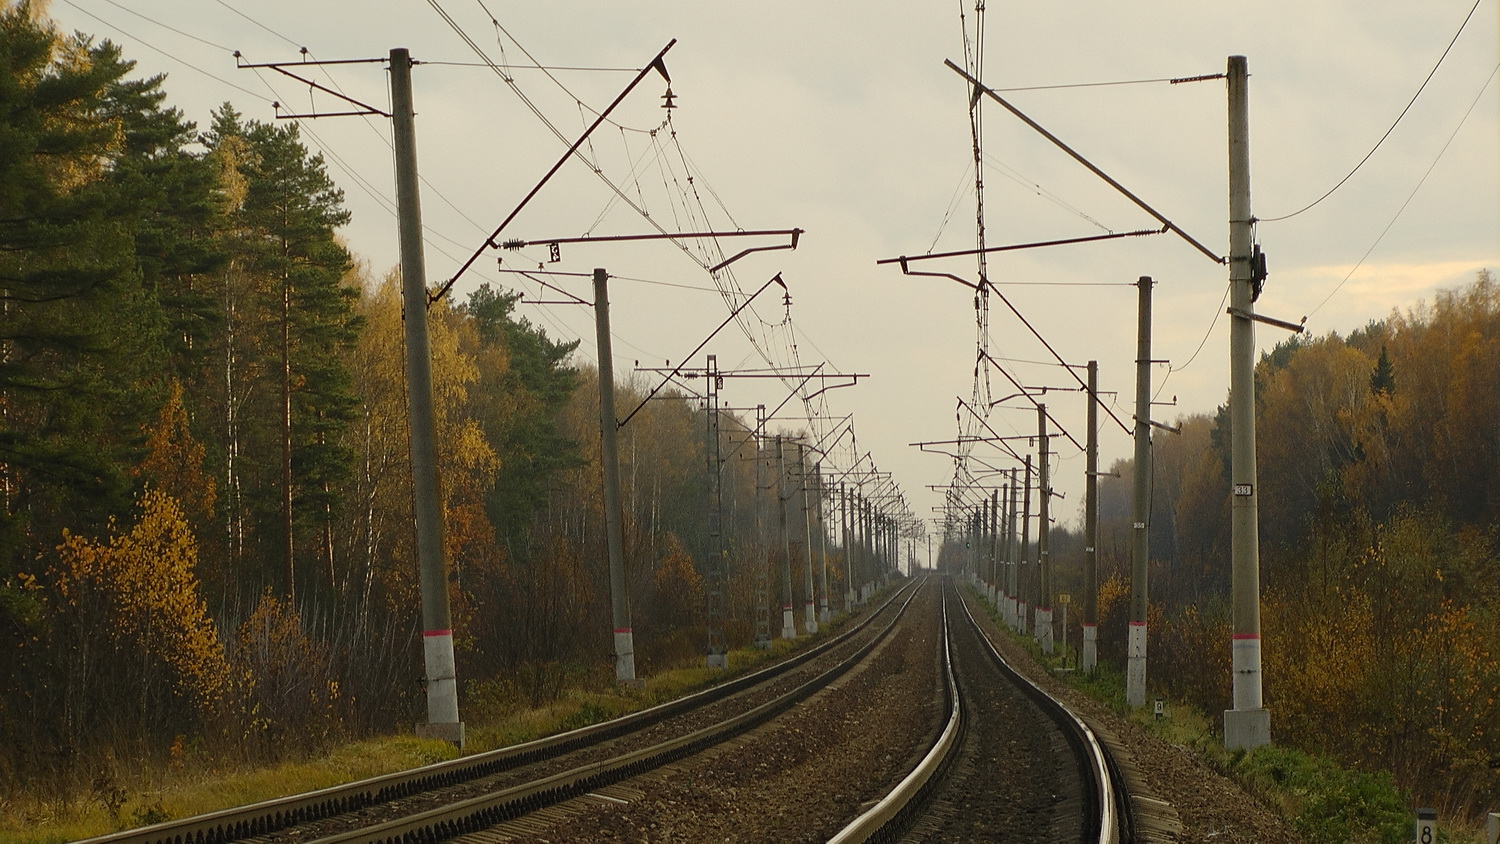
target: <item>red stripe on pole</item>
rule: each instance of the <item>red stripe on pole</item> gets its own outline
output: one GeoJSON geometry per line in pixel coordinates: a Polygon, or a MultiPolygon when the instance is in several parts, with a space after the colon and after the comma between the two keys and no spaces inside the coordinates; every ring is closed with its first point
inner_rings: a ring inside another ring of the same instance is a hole
{"type": "Polygon", "coordinates": [[[616,628],[612,631],[616,634],[627,633],[632,633],[633,629],[629,627],[622,628],[616,628]]]}
{"type": "Polygon", "coordinates": [[[1138,622],[1132,621],[1128,623],[1130,627],[1145,627],[1147,622],[1138,622]]]}
{"type": "Polygon", "coordinates": [[[423,633],[424,637],[447,636],[451,636],[452,634],[451,629],[445,629],[441,630],[430,630],[423,633]]]}
{"type": "Polygon", "coordinates": [[[1084,624],[1081,626],[1087,629],[1097,628],[1097,624],[1084,624]]]}
{"type": "Polygon", "coordinates": [[[1258,640],[1261,638],[1259,634],[1245,634],[1237,633],[1232,635],[1232,639],[1236,641],[1243,640],[1258,640]]]}

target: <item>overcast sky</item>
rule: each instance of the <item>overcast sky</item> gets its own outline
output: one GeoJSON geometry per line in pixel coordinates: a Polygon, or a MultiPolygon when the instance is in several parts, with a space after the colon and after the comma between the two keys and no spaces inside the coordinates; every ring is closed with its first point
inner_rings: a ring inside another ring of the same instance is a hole
{"type": "MultiPolygon", "coordinates": [[[[871,377],[824,394],[817,430],[852,412],[859,448],[896,479],[917,516],[931,517],[954,463],[907,444],[954,438],[957,398],[973,395],[976,334],[972,294],[954,281],[908,277],[877,259],[975,246],[973,155],[964,82],[942,63],[965,63],[964,25],[974,35],[973,2],[568,2],[440,1],[468,44],[433,4],[419,0],[51,0],[61,25],[120,41],[145,73],[167,72],[170,101],[203,127],[224,100],[250,118],[273,120],[272,99],[299,111],[347,108],[271,71],[236,70],[233,49],[250,62],[345,59],[382,57],[402,45],[423,63],[414,78],[430,280],[447,280],[561,155],[585,127],[664,46],[676,107],[663,125],[665,81],[649,75],[584,148],[611,183],[571,160],[501,235],[522,240],[710,229],[806,229],[797,250],[752,253],[721,282],[751,292],[779,271],[791,290],[791,331],[774,288],[758,299],[747,331],[731,325],[708,348],[725,370],[798,360],[871,377]],[[514,66],[511,87],[481,60],[514,66]]],[[[1269,0],[1248,4],[1075,0],[1065,3],[990,3],[984,21],[982,78],[1011,101],[1214,251],[1228,252],[1224,82],[1054,87],[1223,73],[1229,54],[1248,56],[1253,210],[1262,221],[1299,210],[1344,178],[1396,119],[1469,14],[1474,0],[1269,0]]],[[[1271,270],[1259,311],[1341,335],[1500,266],[1500,137],[1496,0],[1484,0],[1412,109],[1357,174],[1311,211],[1257,228],[1271,270]]],[[[1154,369],[1162,419],[1211,411],[1226,399],[1228,330],[1221,313],[1228,272],[1182,241],[1168,235],[991,255],[987,275],[1070,364],[1100,360],[1101,390],[1119,392],[1117,414],[1128,423],[1134,375],[1136,277],[1156,278],[1154,357],[1173,362],[1154,369]]],[[[983,107],[987,236],[990,246],[1154,228],[1148,217],[1000,108],[983,107]]],[[[564,245],[552,272],[611,271],[616,372],[678,362],[728,315],[725,297],[626,278],[713,289],[703,265],[667,243],[564,245]]],[[[324,154],[355,218],[346,233],[351,248],[381,275],[397,262],[388,121],[371,117],[304,121],[305,140],[324,154]]],[[[990,350],[998,358],[1039,362],[1051,357],[998,300],[992,302],[990,350]]],[[[594,360],[592,314],[581,306],[527,306],[526,315],[561,339],[581,338],[580,359],[594,360]]],[[[377,64],[323,68],[317,80],[387,109],[387,74],[377,64]]],[[[1063,522],[1078,517],[1084,458],[1064,440],[1053,465],[1063,522]]],[[[786,390],[770,381],[728,379],[722,397],[732,407],[779,404],[786,390]]],[[[455,287],[461,297],[485,281],[536,290],[485,255],[455,287]]],[[[1074,392],[1046,396],[1057,419],[1082,442],[1084,399],[1074,392]]],[[[1061,368],[1013,361],[1007,368],[1026,386],[1069,384],[1061,368]]],[[[1003,434],[1035,431],[1035,411],[996,408],[989,423],[1003,434]]],[[[1104,417],[1101,464],[1130,455],[1129,437],[1104,417]]],[[[505,267],[534,269],[549,258],[544,246],[504,253],[505,267]]],[[[912,265],[975,279],[973,257],[912,265]]],[[[551,281],[590,299],[587,278],[558,276],[551,281]]],[[[723,240],[725,254],[782,239],[723,240]]],[[[1262,326],[1256,336],[1263,351],[1287,335],[1262,326]]],[[[991,398],[1014,392],[999,372],[991,372],[991,398]]],[[[853,453],[843,436],[832,460],[846,467],[853,453]]]]}

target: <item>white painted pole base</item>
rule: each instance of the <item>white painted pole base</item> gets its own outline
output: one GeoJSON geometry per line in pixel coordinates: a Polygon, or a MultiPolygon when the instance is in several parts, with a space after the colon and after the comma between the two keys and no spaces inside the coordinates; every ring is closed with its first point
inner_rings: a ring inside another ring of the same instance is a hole
{"type": "Polygon", "coordinates": [[[629,628],[621,628],[614,631],[617,682],[625,684],[634,684],[638,682],[636,677],[635,668],[633,642],[633,630],[629,628]]]}
{"type": "Polygon", "coordinates": [[[1253,634],[1234,634],[1232,641],[1233,698],[1234,710],[1252,710],[1262,708],[1261,663],[1261,647],[1260,636],[1253,634]]]}
{"type": "Polygon", "coordinates": [[[813,601],[808,601],[805,606],[805,623],[804,627],[805,631],[809,636],[818,633],[819,627],[815,605],[813,601]]]}
{"type": "Polygon", "coordinates": [[[1035,613],[1036,629],[1035,635],[1044,654],[1052,654],[1054,650],[1053,617],[1053,611],[1049,608],[1038,608],[1035,613]]]}
{"type": "Polygon", "coordinates": [[[831,622],[831,614],[828,604],[827,597],[820,598],[819,609],[819,619],[820,623],[826,624],[831,622]]]}
{"type": "Polygon", "coordinates": [[[1486,844],[1500,844],[1500,813],[1488,813],[1486,827],[1486,844]]]}
{"type": "Polygon", "coordinates": [[[1005,607],[1006,623],[1010,629],[1016,629],[1017,625],[1017,601],[1015,597],[1011,596],[1007,596],[1005,600],[1005,607]]]}
{"type": "Polygon", "coordinates": [[[1224,712],[1225,748],[1230,749],[1251,749],[1270,744],[1270,712],[1263,708],[1243,710],[1228,710],[1224,712]]]}
{"type": "Polygon", "coordinates": [[[464,728],[458,717],[456,670],[451,630],[426,631],[423,637],[428,723],[417,725],[416,734],[421,737],[449,741],[462,749],[464,741],[464,728]]]}
{"type": "Polygon", "coordinates": [[[1018,599],[1017,604],[1015,627],[1018,631],[1024,634],[1029,632],[1028,620],[1028,616],[1030,608],[1025,601],[1018,599]]]}
{"type": "Polygon", "coordinates": [[[795,639],[797,635],[794,619],[793,608],[789,605],[785,605],[783,612],[783,622],[782,639],[795,639]]]}
{"type": "Polygon", "coordinates": [[[1126,703],[1136,709],[1145,705],[1146,689],[1147,628],[1146,622],[1130,622],[1127,643],[1127,676],[1126,703]]]}
{"type": "Polygon", "coordinates": [[[1082,629],[1083,637],[1081,657],[1081,670],[1086,674],[1093,674],[1097,669],[1097,625],[1089,624],[1083,624],[1082,629]]]}
{"type": "Polygon", "coordinates": [[[426,675],[426,694],[428,706],[428,722],[433,723],[456,723],[458,719],[457,690],[455,660],[451,630],[426,631],[423,636],[424,652],[424,664],[426,675]]]}
{"type": "Polygon", "coordinates": [[[1225,748],[1253,749],[1270,743],[1270,712],[1263,708],[1261,677],[1261,638],[1254,634],[1234,634],[1232,641],[1233,690],[1234,709],[1224,712],[1225,748]]]}

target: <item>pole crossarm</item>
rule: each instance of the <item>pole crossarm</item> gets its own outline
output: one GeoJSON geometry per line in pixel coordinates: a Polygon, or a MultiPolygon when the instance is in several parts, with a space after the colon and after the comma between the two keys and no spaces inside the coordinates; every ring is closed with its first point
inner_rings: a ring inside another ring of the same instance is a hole
{"type": "Polygon", "coordinates": [[[443,285],[437,292],[429,297],[431,302],[436,302],[445,296],[453,286],[468,270],[485,250],[499,247],[496,240],[503,231],[567,161],[576,154],[582,145],[636,86],[652,71],[656,71],[670,84],[670,78],[664,65],[664,55],[677,43],[674,37],[645,67],[641,69],[615,100],[599,113],[596,119],[502,221],[479,248],[475,251],[443,285]]]}
{"type": "Polygon", "coordinates": [[[1051,414],[1046,412],[1043,405],[1037,402],[1031,394],[1025,391],[1025,388],[1016,381],[1005,368],[1000,366],[987,352],[981,352],[981,356],[992,365],[1003,375],[1039,409],[1056,425],[1059,431],[1080,450],[1084,448],[1051,414]]]}
{"type": "MultiPolygon", "coordinates": [[[[741,311],[748,307],[758,295],[774,283],[786,290],[786,286],[781,278],[781,274],[777,273],[734,309],[727,318],[694,349],[683,361],[689,360],[700,351],[720,331],[736,318],[741,311]]],[[[625,419],[617,424],[621,429],[655,396],[657,392],[683,368],[684,364],[674,369],[661,383],[657,385],[625,419]]]]}
{"type": "Polygon", "coordinates": [[[1217,254],[1187,233],[1125,187],[1022,112],[990,88],[950,60],[945,60],[945,65],[969,81],[976,92],[981,93],[995,101],[1100,178],[1158,221],[1167,229],[1175,233],[1216,263],[1222,265],[1227,263],[1227,259],[1217,254]]]}
{"type": "Polygon", "coordinates": [[[991,427],[987,420],[980,414],[967,402],[961,397],[956,397],[960,406],[968,410],[974,419],[984,426],[996,440],[1001,442],[1007,452],[1014,458],[1019,461],[1023,458],[1018,454],[1005,443],[1008,438],[1001,435],[991,427]]]}
{"type": "Polygon", "coordinates": [[[1305,316],[1300,324],[1281,320],[1236,307],[1226,307],[1226,313],[1232,316],[1247,319],[1285,329],[1297,335],[1305,332],[1305,316]]]}
{"type": "MultiPolygon", "coordinates": [[[[262,63],[243,63],[241,54],[237,49],[234,53],[237,69],[270,69],[355,106],[360,110],[355,111],[299,114],[284,114],[280,112],[280,102],[273,103],[277,119],[315,119],[321,117],[332,117],[377,115],[388,118],[392,117],[390,113],[350,97],[290,71],[286,67],[376,63],[383,63],[388,60],[383,58],[262,63]]],[[[410,65],[417,65],[414,60],[410,65]]]]}
{"type": "Polygon", "coordinates": [[[754,252],[790,249],[796,249],[801,235],[805,230],[798,228],[791,229],[688,232],[667,232],[623,235],[585,236],[558,238],[545,238],[529,240],[516,239],[504,241],[499,248],[515,250],[535,245],[546,245],[552,248],[551,261],[559,260],[560,256],[557,247],[564,244],[666,240],[677,241],[690,238],[713,238],[775,236],[789,236],[791,242],[781,245],[753,247],[744,250],[708,269],[710,273],[716,272],[736,260],[754,252]]]}
{"type": "Polygon", "coordinates": [[[950,440],[924,441],[908,443],[909,446],[916,447],[931,445],[955,445],[971,443],[992,443],[1010,440],[1025,439],[1029,440],[1035,439],[1037,435],[1014,435],[1012,436],[977,437],[961,437],[950,440]]]}
{"type": "MultiPolygon", "coordinates": [[[[946,278],[957,282],[979,293],[993,292],[1000,300],[1022,323],[1030,332],[1080,385],[1086,388],[1086,384],[1075,372],[1075,365],[1069,364],[1002,292],[986,279],[974,283],[952,273],[914,271],[909,268],[907,259],[898,259],[904,275],[946,278]]],[[[1035,399],[987,351],[981,350],[979,355],[989,361],[998,370],[1024,395],[1035,404],[1035,399]]],[[[1130,433],[1130,429],[1105,405],[1106,412],[1124,432],[1130,433]]],[[[1059,423],[1059,430],[1082,451],[1082,446],[1059,423]]]]}
{"type": "Polygon", "coordinates": [[[1170,230],[1165,226],[1160,229],[1150,229],[1127,232],[1111,232],[1106,234],[1000,246],[980,249],[962,250],[911,256],[902,255],[895,258],[880,259],[876,261],[877,265],[900,263],[904,269],[909,262],[952,257],[968,256],[1045,247],[1076,244],[1132,237],[1148,236],[1162,234],[1170,230]]]}

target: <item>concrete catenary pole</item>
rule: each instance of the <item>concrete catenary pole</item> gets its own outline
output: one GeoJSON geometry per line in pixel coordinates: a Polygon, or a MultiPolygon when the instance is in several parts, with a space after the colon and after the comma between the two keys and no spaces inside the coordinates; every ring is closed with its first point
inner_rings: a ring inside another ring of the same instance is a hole
{"type": "Polygon", "coordinates": [[[848,489],[846,483],[840,482],[838,488],[840,508],[840,520],[845,578],[845,590],[844,611],[852,614],[854,607],[854,565],[852,544],[852,535],[850,526],[849,497],[848,489]]]}
{"type": "Polygon", "coordinates": [[[857,498],[860,532],[861,577],[859,591],[859,602],[862,607],[869,599],[875,570],[874,545],[871,531],[872,525],[871,503],[861,491],[857,498]]]}
{"type": "Polygon", "coordinates": [[[391,87],[406,360],[411,461],[422,617],[424,665],[428,715],[427,723],[418,727],[419,734],[463,745],[464,731],[458,715],[458,693],[449,601],[447,564],[438,477],[430,350],[426,311],[428,303],[422,235],[409,50],[397,47],[390,52],[391,87]]]}
{"type": "Polygon", "coordinates": [[[1006,544],[1008,561],[1007,572],[1006,620],[1011,628],[1017,629],[1017,599],[1019,562],[1018,537],[1016,529],[1018,489],[1016,479],[1016,468],[1009,469],[1007,520],[1007,540],[1006,544]]]}
{"type": "Polygon", "coordinates": [[[630,604],[624,559],[623,518],[620,496],[617,438],[618,423],[615,413],[611,339],[608,304],[607,273],[603,268],[595,268],[593,275],[595,300],[600,410],[601,452],[607,547],[609,561],[613,636],[615,650],[617,683],[632,684],[636,683],[630,604]]]}
{"type": "Polygon", "coordinates": [[[765,506],[765,494],[767,490],[764,473],[769,456],[765,443],[765,404],[757,405],[756,448],[755,470],[758,559],[755,572],[755,604],[756,622],[755,645],[763,649],[771,648],[770,619],[770,570],[772,555],[767,535],[768,517],[765,506]]]}
{"type": "Polygon", "coordinates": [[[812,548],[812,520],[808,469],[807,450],[802,443],[797,442],[797,461],[799,484],[799,494],[804,524],[805,596],[804,631],[809,635],[817,634],[819,628],[816,611],[815,582],[812,548]]]}
{"type": "Polygon", "coordinates": [[[778,522],[782,543],[783,556],[782,561],[783,618],[782,639],[793,639],[797,636],[793,613],[790,537],[788,526],[788,501],[790,493],[785,455],[785,441],[779,435],[776,439],[776,449],[779,511],[778,522]]]}
{"type": "Polygon", "coordinates": [[[709,354],[706,363],[706,451],[709,488],[708,523],[710,543],[706,582],[707,614],[707,638],[705,666],[712,669],[727,668],[726,612],[725,599],[727,554],[723,532],[723,458],[721,440],[719,390],[722,379],[719,375],[716,355],[709,354]]]}
{"type": "Polygon", "coordinates": [[[1133,707],[1142,707],[1146,699],[1148,583],[1149,562],[1151,453],[1150,432],[1151,300],[1152,278],[1143,276],[1138,279],[1138,340],[1137,348],[1134,444],[1134,476],[1132,542],[1132,593],[1127,642],[1127,704],[1133,707]]]}
{"type": "Polygon", "coordinates": [[[1252,748],[1270,743],[1270,716],[1262,701],[1259,583],[1258,518],[1254,381],[1253,273],[1253,222],[1249,176],[1248,71],[1245,56],[1232,56],[1228,58],[1229,248],[1231,315],[1230,335],[1231,381],[1230,389],[1232,516],[1232,639],[1233,709],[1225,712],[1225,743],[1228,748],[1252,748]]]}
{"type": "Polygon", "coordinates": [[[1022,488],[1023,492],[1023,506],[1021,520],[1020,553],[1017,559],[1019,565],[1017,591],[1017,629],[1024,633],[1031,629],[1028,625],[1028,615],[1031,580],[1028,559],[1031,552],[1030,531],[1032,475],[1032,455],[1025,456],[1022,488]]]}
{"type": "Polygon", "coordinates": [[[820,461],[814,464],[815,503],[821,574],[821,586],[819,602],[819,620],[823,625],[831,622],[827,544],[827,528],[824,517],[824,492],[820,461]]]}
{"type": "Polygon", "coordinates": [[[1082,630],[1081,670],[1087,674],[1093,673],[1097,666],[1097,600],[1098,596],[1097,553],[1097,528],[1098,434],[1097,361],[1089,361],[1087,365],[1087,382],[1088,404],[1086,419],[1087,429],[1085,510],[1084,600],[1082,630]]]}
{"type": "Polygon", "coordinates": [[[1038,524],[1038,559],[1039,581],[1036,617],[1036,636],[1044,653],[1052,654],[1054,646],[1052,615],[1052,576],[1050,556],[1050,503],[1051,491],[1049,473],[1049,438],[1045,405],[1038,404],[1039,426],[1039,450],[1038,489],[1039,501],[1038,524]]]}
{"type": "Polygon", "coordinates": [[[989,557],[987,585],[986,589],[987,597],[993,607],[997,601],[997,575],[999,538],[998,534],[1000,495],[1000,490],[992,490],[989,511],[989,526],[987,548],[989,557]]]}

